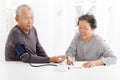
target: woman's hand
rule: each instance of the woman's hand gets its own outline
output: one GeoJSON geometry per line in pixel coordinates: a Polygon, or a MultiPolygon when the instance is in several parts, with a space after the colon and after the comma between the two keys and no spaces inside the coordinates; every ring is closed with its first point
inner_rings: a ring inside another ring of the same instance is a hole
{"type": "Polygon", "coordinates": [[[82,66],[85,68],[88,68],[97,66],[104,65],[103,61],[101,60],[97,60],[93,61],[87,61],[85,64],[84,62],[82,66]]]}
{"type": "Polygon", "coordinates": [[[66,63],[69,65],[73,64],[74,58],[69,56],[67,56],[66,61],[67,59],[66,63]]]}

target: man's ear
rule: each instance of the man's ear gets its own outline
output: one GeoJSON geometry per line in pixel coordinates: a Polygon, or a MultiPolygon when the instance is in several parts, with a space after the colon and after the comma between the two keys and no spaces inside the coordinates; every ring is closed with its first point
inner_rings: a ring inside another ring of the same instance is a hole
{"type": "Polygon", "coordinates": [[[18,20],[18,16],[15,17],[16,23],[18,20]]]}

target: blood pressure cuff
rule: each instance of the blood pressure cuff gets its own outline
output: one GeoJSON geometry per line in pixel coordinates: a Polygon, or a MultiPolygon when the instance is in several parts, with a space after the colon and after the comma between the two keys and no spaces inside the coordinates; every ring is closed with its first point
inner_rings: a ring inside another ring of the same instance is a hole
{"type": "Polygon", "coordinates": [[[15,45],[15,49],[17,53],[20,58],[27,53],[27,49],[25,43],[24,42],[20,42],[15,45]]]}

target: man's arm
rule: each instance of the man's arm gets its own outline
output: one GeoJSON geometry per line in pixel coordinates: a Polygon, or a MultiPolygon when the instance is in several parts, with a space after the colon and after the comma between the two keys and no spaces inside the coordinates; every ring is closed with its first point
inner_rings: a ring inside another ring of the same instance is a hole
{"type": "Polygon", "coordinates": [[[44,63],[48,62],[46,63],[50,62],[49,56],[48,58],[47,56],[45,57],[36,55],[35,52],[33,55],[32,53],[27,47],[25,43],[24,42],[20,42],[16,44],[15,49],[19,57],[22,61],[28,63],[26,62],[35,63],[44,63]]]}
{"type": "Polygon", "coordinates": [[[50,58],[48,57],[42,57],[35,55],[30,54],[26,54],[24,57],[23,56],[21,60],[26,63],[49,63],[50,62],[50,58]]]}
{"type": "Polygon", "coordinates": [[[37,41],[36,48],[36,52],[38,56],[47,57],[48,57],[45,51],[39,42],[40,41],[37,41]]]}
{"type": "Polygon", "coordinates": [[[48,57],[45,51],[41,45],[39,41],[39,40],[36,29],[34,28],[35,35],[36,39],[36,54],[39,56],[44,57],[48,57]]]}

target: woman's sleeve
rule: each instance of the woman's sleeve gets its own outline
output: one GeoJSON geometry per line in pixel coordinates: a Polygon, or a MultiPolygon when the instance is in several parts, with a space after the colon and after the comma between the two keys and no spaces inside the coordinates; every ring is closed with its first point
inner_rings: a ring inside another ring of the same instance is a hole
{"type": "Polygon", "coordinates": [[[105,41],[106,40],[103,40],[99,41],[99,45],[98,43],[99,47],[98,46],[99,51],[98,49],[100,56],[101,54],[101,60],[105,63],[103,64],[108,65],[115,64],[117,60],[116,56],[114,55],[112,50],[111,49],[105,41]]]}
{"type": "Polygon", "coordinates": [[[66,52],[66,56],[67,55],[75,56],[77,47],[78,41],[77,42],[78,34],[76,34],[73,39],[71,43],[66,52]]]}

